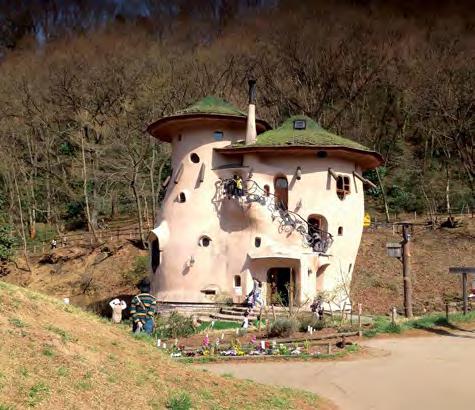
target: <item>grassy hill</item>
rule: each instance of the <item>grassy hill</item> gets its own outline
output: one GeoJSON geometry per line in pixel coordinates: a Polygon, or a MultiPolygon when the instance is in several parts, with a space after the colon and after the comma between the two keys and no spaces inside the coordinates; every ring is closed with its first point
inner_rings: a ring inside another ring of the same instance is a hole
{"type": "Polygon", "coordinates": [[[218,377],[186,365],[175,363],[153,346],[135,338],[122,326],[115,326],[104,320],[72,306],[63,304],[56,299],[0,281],[0,389],[0,410],[23,409],[33,407],[44,409],[189,409],[326,409],[331,408],[311,394],[259,385],[250,381],[238,381],[228,377],[218,377]]]}

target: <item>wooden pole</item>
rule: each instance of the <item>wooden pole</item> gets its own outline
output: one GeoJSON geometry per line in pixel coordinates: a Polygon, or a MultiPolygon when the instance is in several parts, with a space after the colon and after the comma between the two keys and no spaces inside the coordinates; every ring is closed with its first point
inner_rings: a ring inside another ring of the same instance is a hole
{"type": "Polygon", "coordinates": [[[294,278],[293,269],[290,269],[290,273],[289,300],[289,312],[291,316],[293,312],[294,296],[294,278]]]}
{"type": "Polygon", "coordinates": [[[266,328],[266,337],[269,337],[270,329],[270,323],[268,315],[268,310],[266,306],[265,310],[265,314],[266,328]]]}
{"type": "Polygon", "coordinates": [[[358,303],[358,333],[359,337],[362,337],[362,322],[361,318],[362,314],[362,304],[360,303],[358,303]]]}
{"type": "Polygon", "coordinates": [[[403,278],[404,290],[404,305],[405,315],[408,319],[413,317],[412,300],[412,288],[410,276],[410,262],[411,256],[410,241],[409,224],[403,224],[402,227],[403,239],[401,243],[402,245],[403,278]]]}
{"type": "Polygon", "coordinates": [[[467,286],[467,282],[468,276],[466,272],[465,271],[462,275],[462,279],[463,299],[463,314],[466,315],[468,311],[468,301],[467,286]]]}
{"type": "Polygon", "coordinates": [[[446,319],[447,323],[449,323],[449,304],[447,301],[445,305],[446,319]]]}

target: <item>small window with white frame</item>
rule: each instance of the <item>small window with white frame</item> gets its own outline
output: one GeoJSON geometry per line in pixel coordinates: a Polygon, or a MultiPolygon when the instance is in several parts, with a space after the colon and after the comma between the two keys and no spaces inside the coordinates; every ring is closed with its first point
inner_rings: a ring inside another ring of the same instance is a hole
{"type": "Polygon", "coordinates": [[[338,175],[336,183],[336,192],[340,200],[346,199],[345,198],[347,194],[348,196],[351,192],[350,178],[347,176],[338,175]]]}

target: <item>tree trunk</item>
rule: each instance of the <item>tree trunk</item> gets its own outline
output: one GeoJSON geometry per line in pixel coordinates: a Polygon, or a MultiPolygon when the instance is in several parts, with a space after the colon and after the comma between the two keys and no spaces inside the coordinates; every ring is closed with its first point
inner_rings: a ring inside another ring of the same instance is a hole
{"type": "Polygon", "coordinates": [[[155,222],[156,212],[157,211],[156,204],[155,186],[154,177],[155,165],[156,147],[154,143],[152,146],[152,156],[150,170],[150,180],[152,199],[152,204],[153,222],[155,222]]]}
{"type": "Polygon", "coordinates": [[[18,203],[20,220],[22,238],[24,255],[25,261],[27,268],[28,271],[31,272],[31,268],[29,262],[28,254],[27,249],[26,236],[23,217],[23,211],[22,207],[20,194],[19,192],[18,185],[15,173],[13,172],[15,185],[18,203]]]}
{"type": "Polygon", "coordinates": [[[138,171],[136,167],[134,169],[133,179],[131,185],[136,203],[139,229],[139,234],[142,247],[145,247],[145,242],[143,232],[142,216],[141,203],[139,195],[137,191],[136,182],[137,184],[137,175],[138,171]]]}
{"type": "Polygon", "coordinates": [[[379,173],[378,169],[376,167],[376,171],[375,169],[377,175],[378,181],[380,187],[385,211],[386,221],[388,224],[390,221],[389,209],[388,207],[387,200],[384,187],[382,183],[382,180],[379,173]]]}
{"type": "Polygon", "coordinates": [[[87,190],[87,182],[88,184],[87,174],[86,161],[84,143],[84,137],[85,136],[81,135],[81,149],[82,153],[83,177],[83,191],[85,200],[85,204],[86,216],[90,232],[91,232],[94,238],[95,242],[97,242],[97,238],[95,230],[91,220],[91,216],[89,204],[89,198],[87,190]]]}
{"type": "Polygon", "coordinates": [[[448,215],[451,216],[450,196],[450,176],[449,165],[447,162],[446,167],[446,207],[448,215]]]}

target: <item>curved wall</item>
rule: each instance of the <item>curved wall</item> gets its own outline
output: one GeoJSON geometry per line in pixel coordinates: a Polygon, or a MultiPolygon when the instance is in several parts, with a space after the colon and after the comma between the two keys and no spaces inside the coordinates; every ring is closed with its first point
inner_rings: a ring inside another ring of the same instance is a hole
{"type": "Polygon", "coordinates": [[[297,288],[296,297],[302,302],[314,297],[317,290],[332,290],[342,285],[342,274],[350,277],[361,238],[364,208],[362,183],[351,174],[356,169],[354,163],[333,158],[317,158],[314,153],[288,156],[244,154],[244,158],[224,156],[213,152],[213,148],[220,148],[245,137],[245,126],[218,120],[205,125],[189,124],[178,131],[172,142],[172,166],[174,171],[158,218],[159,226],[166,222],[169,234],[166,241],[160,242],[161,256],[160,266],[153,275],[153,291],[161,300],[177,302],[211,302],[221,295],[233,298],[234,302],[241,302],[252,287],[252,277],[267,282],[267,271],[274,267],[288,267],[293,269],[297,288]],[[220,177],[229,178],[237,172],[246,180],[252,168],[252,179],[262,187],[267,184],[274,193],[274,176],[285,175],[289,183],[289,210],[296,211],[306,218],[311,214],[323,215],[327,219],[328,229],[335,241],[325,256],[319,256],[304,245],[300,233],[280,229],[280,218],[274,218],[266,205],[225,198],[221,189],[217,189],[216,184],[220,177]],[[351,193],[341,201],[336,194],[336,181],[327,173],[330,166],[336,173],[350,176],[351,193]],[[221,165],[241,162],[243,167],[216,170],[221,165]],[[200,246],[199,240],[204,234],[211,239],[209,246],[200,246]],[[223,141],[215,141],[213,135],[216,130],[223,131],[223,141]],[[178,183],[174,182],[176,173],[183,163],[183,171],[178,183]],[[234,275],[241,275],[241,287],[234,287],[234,275]],[[190,153],[196,153],[200,159],[199,163],[192,163],[190,153]],[[199,181],[201,165],[206,166],[203,182],[199,181]],[[298,166],[302,169],[301,179],[297,180],[294,175],[298,166]],[[180,191],[186,194],[186,202],[179,202],[180,191]],[[320,270],[323,274],[317,279],[317,272],[324,264],[329,266],[320,270]],[[338,236],[338,227],[343,227],[343,236],[338,236]],[[256,237],[260,238],[261,246],[255,247],[256,237]]]}

